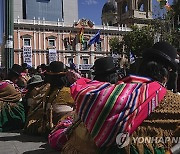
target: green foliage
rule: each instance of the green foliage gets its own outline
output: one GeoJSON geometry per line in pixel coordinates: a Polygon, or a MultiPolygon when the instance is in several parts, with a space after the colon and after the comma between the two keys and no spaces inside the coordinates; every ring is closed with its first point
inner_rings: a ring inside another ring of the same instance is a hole
{"type": "Polygon", "coordinates": [[[140,57],[142,55],[142,51],[147,48],[152,47],[154,43],[154,32],[153,28],[149,26],[144,26],[146,27],[139,28],[136,26],[132,26],[132,31],[127,33],[128,34],[125,34],[123,38],[123,42],[125,46],[125,51],[126,49],[127,53],[131,52],[135,55],[137,56],[135,57],[140,57]]]}
{"type": "Polygon", "coordinates": [[[114,37],[109,40],[109,44],[111,49],[111,52],[115,52],[120,54],[121,52],[122,54],[122,44],[118,37],[114,37]]]}

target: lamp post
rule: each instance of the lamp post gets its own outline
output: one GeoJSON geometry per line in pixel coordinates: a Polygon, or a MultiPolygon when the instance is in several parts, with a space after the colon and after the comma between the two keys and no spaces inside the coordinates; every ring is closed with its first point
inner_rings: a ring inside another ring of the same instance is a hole
{"type": "Polygon", "coordinates": [[[14,63],[14,56],[13,39],[14,38],[13,35],[14,25],[13,8],[13,0],[5,0],[5,54],[4,52],[5,56],[5,68],[7,73],[10,67],[11,68],[14,63]]]}

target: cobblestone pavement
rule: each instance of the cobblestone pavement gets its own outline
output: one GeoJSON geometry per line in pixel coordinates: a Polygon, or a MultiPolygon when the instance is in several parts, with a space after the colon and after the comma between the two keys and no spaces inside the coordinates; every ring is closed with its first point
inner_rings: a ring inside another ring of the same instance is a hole
{"type": "Polygon", "coordinates": [[[22,134],[18,132],[13,132],[11,133],[0,133],[0,154],[59,154],[61,153],[56,151],[52,149],[51,149],[47,143],[47,140],[43,137],[30,136],[23,134],[22,134]]]}

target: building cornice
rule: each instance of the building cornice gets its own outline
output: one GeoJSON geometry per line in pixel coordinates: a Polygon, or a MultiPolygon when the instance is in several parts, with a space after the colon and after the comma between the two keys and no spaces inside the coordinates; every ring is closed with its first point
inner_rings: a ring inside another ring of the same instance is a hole
{"type": "MultiPolygon", "coordinates": [[[[66,31],[71,32],[69,31],[78,32],[80,31],[80,28],[78,27],[76,27],[72,24],[66,24],[62,22],[53,22],[42,20],[44,21],[38,20],[33,20],[19,19],[15,19],[14,22],[14,28],[17,29],[27,29],[31,30],[50,31],[54,30],[57,31],[66,31]]],[[[98,25],[94,25],[93,28],[84,28],[84,32],[96,33],[98,31],[96,30],[101,30],[102,33],[122,33],[126,32],[131,31],[131,28],[130,28],[125,25],[117,26],[118,27],[112,26],[98,25]]]]}

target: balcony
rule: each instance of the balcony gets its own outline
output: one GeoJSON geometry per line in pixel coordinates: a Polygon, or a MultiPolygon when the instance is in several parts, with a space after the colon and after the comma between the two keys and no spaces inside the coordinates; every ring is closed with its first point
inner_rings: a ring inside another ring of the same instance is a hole
{"type": "Polygon", "coordinates": [[[78,68],[80,71],[85,70],[90,70],[93,65],[91,64],[80,64],[79,63],[78,68]]]}

